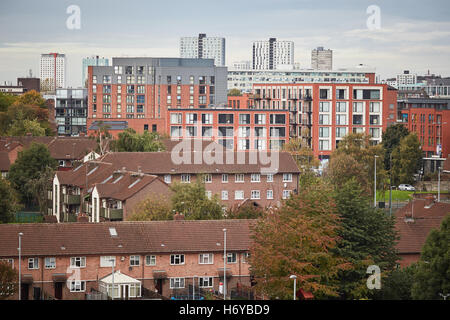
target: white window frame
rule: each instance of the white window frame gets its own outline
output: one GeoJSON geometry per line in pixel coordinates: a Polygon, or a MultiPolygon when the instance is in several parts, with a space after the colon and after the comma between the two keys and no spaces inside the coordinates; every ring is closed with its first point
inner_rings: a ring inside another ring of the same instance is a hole
{"type": "Polygon", "coordinates": [[[171,182],[171,176],[170,174],[166,174],[165,176],[164,174],[164,182],[168,184],[172,183],[171,182]]]}
{"type": "Polygon", "coordinates": [[[214,282],[214,281],[213,277],[199,277],[198,280],[198,284],[199,288],[213,288],[214,282]],[[205,283],[206,282],[209,284],[205,285],[205,283]]]}
{"type": "Polygon", "coordinates": [[[129,259],[130,266],[140,266],[140,255],[131,255],[129,259]],[[137,260],[137,265],[136,263],[137,260]]]}
{"type": "Polygon", "coordinates": [[[70,260],[70,268],[85,268],[86,266],[86,257],[71,257],[70,260]],[[77,265],[78,264],[80,265],[77,265]]]}
{"type": "Polygon", "coordinates": [[[191,179],[190,174],[181,174],[181,183],[189,183],[191,182],[190,177],[191,179]]]}
{"type": "Polygon", "coordinates": [[[146,255],[145,258],[146,259],[145,262],[146,266],[156,266],[156,255],[146,255]]]}
{"type": "Polygon", "coordinates": [[[274,180],[274,175],[272,174],[267,174],[266,182],[273,182],[274,180]]]}
{"type": "Polygon", "coordinates": [[[204,183],[212,183],[212,174],[205,174],[203,179],[204,183]]]}
{"type": "Polygon", "coordinates": [[[222,174],[222,183],[228,183],[228,174],[222,174]]]}
{"type": "Polygon", "coordinates": [[[273,190],[267,190],[266,195],[266,199],[271,200],[273,200],[273,190]],[[270,195],[269,197],[269,193],[270,191],[270,195]]]}
{"type": "Polygon", "coordinates": [[[185,255],[183,254],[171,254],[170,257],[170,265],[184,265],[185,263],[185,255]],[[182,262],[176,263],[176,259],[182,260],[182,262]]]}
{"type": "Polygon", "coordinates": [[[55,269],[56,267],[56,257],[45,257],[44,262],[44,268],[47,269],[55,269]]]}
{"type": "Polygon", "coordinates": [[[223,190],[221,193],[221,198],[222,200],[226,200],[230,199],[228,197],[228,192],[227,190],[223,190]]]}
{"type": "Polygon", "coordinates": [[[251,199],[254,200],[259,200],[260,198],[260,190],[251,190],[251,199]]]}
{"type": "Polygon", "coordinates": [[[251,182],[253,183],[257,183],[261,182],[261,175],[257,173],[252,173],[251,176],[251,182]]]}
{"type": "Polygon", "coordinates": [[[214,264],[214,254],[212,253],[200,253],[199,256],[199,264],[214,264]]]}
{"type": "Polygon", "coordinates": [[[245,195],[243,190],[235,190],[235,200],[243,200],[245,195]],[[243,196],[239,196],[238,198],[238,194],[240,194],[243,196]]]}
{"type": "Polygon", "coordinates": [[[229,252],[228,254],[227,252],[227,264],[236,264],[237,262],[237,253],[233,252],[229,252]],[[231,261],[230,259],[231,257],[231,261]]]}
{"type": "Polygon", "coordinates": [[[241,173],[242,174],[235,174],[235,183],[244,183],[245,181],[245,175],[241,173]],[[240,179],[238,179],[238,177],[241,178],[242,176],[242,180],[240,179]]]}
{"type": "Polygon", "coordinates": [[[293,177],[292,173],[283,173],[283,182],[292,182],[293,177]]]}
{"type": "Polygon", "coordinates": [[[70,292],[85,292],[86,290],[86,281],[80,280],[68,280],[70,292]]]}
{"type": "Polygon", "coordinates": [[[113,265],[116,266],[116,257],[114,256],[100,256],[100,267],[112,267],[113,265]],[[113,262],[109,261],[111,260],[115,260],[113,262]]]}
{"type": "Polygon", "coordinates": [[[289,199],[290,195],[292,191],[290,190],[283,190],[282,197],[282,199],[289,199]]]}
{"type": "Polygon", "coordinates": [[[31,270],[35,270],[39,269],[39,258],[35,257],[33,258],[28,258],[28,269],[31,270]],[[32,267],[30,267],[30,262],[32,265],[32,267]]]}
{"type": "Polygon", "coordinates": [[[172,277],[174,278],[169,278],[170,280],[170,289],[180,289],[185,288],[185,278],[183,277],[172,277]]]}

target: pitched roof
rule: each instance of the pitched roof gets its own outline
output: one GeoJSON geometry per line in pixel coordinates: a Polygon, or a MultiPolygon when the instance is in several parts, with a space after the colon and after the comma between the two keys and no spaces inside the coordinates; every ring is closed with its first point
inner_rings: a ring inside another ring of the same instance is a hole
{"type": "Polygon", "coordinates": [[[396,223],[395,227],[398,232],[400,239],[396,246],[396,247],[400,254],[411,253],[420,253],[425,242],[429,234],[432,229],[439,229],[442,221],[445,216],[450,213],[450,203],[425,201],[427,199],[415,199],[407,205],[396,212],[396,223]],[[414,219],[405,220],[405,214],[412,217],[414,219]]]}
{"type": "Polygon", "coordinates": [[[67,159],[80,159],[90,152],[95,150],[97,147],[97,143],[95,139],[89,138],[84,138],[60,137],[53,140],[48,144],[48,148],[50,153],[52,157],[58,160],[67,159]]]}
{"type": "Polygon", "coordinates": [[[187,221],[181,220],[173,221],[117,222],[91,223],[68,223],[0,224],[0,257],[8,257],[17,256],[18,238],[18,233],[22,231],[22,256],[98,255],[162,253],[213,252],[223,252],[224,233],[222,229],[227,228],[227,251],[248,251],[251,244],[251,225],[256,221],[243,219],[235,220],[229,220],[205,220],[187,221]],[[114,228],[118,236],[112,236],[109,228],[114,228]]]}
{"type": "Polygon", "coordinates": [[[9,171],[11,165],[8,153],[7,151],[0,151],[0,171],[9,171]]]}

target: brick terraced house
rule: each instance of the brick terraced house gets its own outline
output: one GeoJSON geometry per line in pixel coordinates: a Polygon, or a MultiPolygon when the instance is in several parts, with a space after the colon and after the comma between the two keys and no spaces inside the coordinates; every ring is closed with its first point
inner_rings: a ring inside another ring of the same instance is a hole
{"type": "Polygon", "coordinates": [[[97,222],[112,218],[105,213],[110,209],[119,210],[120,214],[115,215],[114,219],[125,219],[140,199],[156,195],[169,196],[167,185],[177,182],[182,183],[192,183],[199,175],[203,179],[208,197],[217,194],[222,204],[229,208],[249,202],[262,207],[277,206],[292,193],[298,192],[298,180],[299,170],[292,156],[285,152],[268,152],[267,157],[256,152],[225,152],[221,146],[215,143],[207,144],[198,140],[194,141],[200,143],[200,149],[191,149],[195,146],[191,140],[184,140],[177,144],[172,141],[171,152],[115,152],[109,153],[95,161],[84,163],[71,171],[55,173],[53,188],[49,193],[49,214],[56,216],[58,222],[75,221],[80,213],[88,214],[90,222],[97,222]]]}
{"type": "MultiPolygon", "coordinates": [[[[155,292],[165,297],[191,294],[195,283],[195,292],[218,291],[224,275],[224,229],[226,229],[226,250],[227,262],[225,270],[228,292],[235,291],[239,288],[249,287],[251,283],[248,260],[248,254],[251,244],[250,227],[254,220],[200,220],[194,221],[175,220],[170,221],[88,223],[40,224],[0,224],[0,260],[8,262],[17,270],[20,262],[21,266],[21,299],[85,299],[100,292],[111,296],[114,282],[114,299],[138,299],[153,296],[155,292]],[[23,233],[21,237],[21,262],[18,257],[18,233],[23,233]],[[114,281],[112,278],[114,265],[114,281]]],[[[10,298],[18,300],[18,293],[10,298]]]]}

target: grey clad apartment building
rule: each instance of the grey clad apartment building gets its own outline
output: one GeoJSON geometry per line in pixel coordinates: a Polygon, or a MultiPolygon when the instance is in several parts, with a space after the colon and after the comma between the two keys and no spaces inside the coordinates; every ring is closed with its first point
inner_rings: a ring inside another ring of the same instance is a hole
{"type": "Polygon", "coordinates": [[[57,127],[57,131],[58,135],[77,136],[81,133],[86,133],[87,107],[88,106],[87,99],[87,88],[60,88],[56,90],[55,113],[55,119],[57,127]]]}

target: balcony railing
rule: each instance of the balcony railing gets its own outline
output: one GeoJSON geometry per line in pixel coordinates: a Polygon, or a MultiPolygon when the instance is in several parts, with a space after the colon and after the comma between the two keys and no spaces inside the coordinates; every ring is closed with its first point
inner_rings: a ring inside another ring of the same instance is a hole
{"type": "Polygon", "coordinates": [[[69,195],[67,194],[63,196],[63,203],[66,204],[71,205],[80,204],[81,202],[80,195],[69,195]]]}
{"type": "Polygon", "coordinates": [[[104,208],[100,208],[100,217],[111,220],[122,220],[123,218],[123,209],[104,208]]]}

